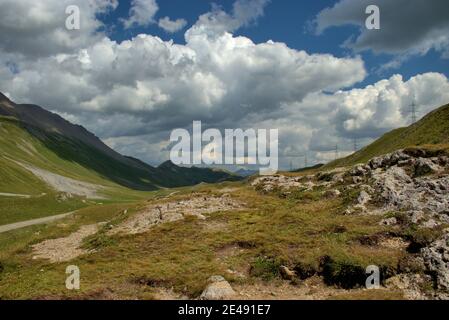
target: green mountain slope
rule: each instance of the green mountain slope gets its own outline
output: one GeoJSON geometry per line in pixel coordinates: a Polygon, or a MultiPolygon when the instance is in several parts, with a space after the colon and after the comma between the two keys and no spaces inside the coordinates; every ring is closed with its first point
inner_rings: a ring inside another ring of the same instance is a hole
{"type": "Polygon", "coordinates": [[[449,103],[433,111],[416,123],[408,127],[394,130],[386,134],[371,144],[357,152],[345,158],[339,159],[328,164],[324,168],[343,166],[347,166],[365,162],[374,157],[392,152],[396,150],[408,147],[428,145],[449,144],[449,103]]]}
{"type": "Polygon", "coordinates": [[[211,183],[229,179],[234,181],[236,177],[228,173],[205,168],[184,168],[162,165],[158,169],[132,158],[123,156],[106,146],[100,139],[80,126],[74,125],[55,114],[33,105],[16,105],[0,93],[0,178],[0,192],[33,194],[47,191],[48,187],[20,164],[27,164],[66,177],[106,186],[119,186],[135,190],[146,191],[155,190],[159,188],[187,186],[205,182],[211,183]]]}

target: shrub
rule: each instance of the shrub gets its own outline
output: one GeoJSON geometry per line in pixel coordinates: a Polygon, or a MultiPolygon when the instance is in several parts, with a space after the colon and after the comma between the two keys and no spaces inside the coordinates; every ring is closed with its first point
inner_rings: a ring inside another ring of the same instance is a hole
{"type": "Polygon", "coordinates": [[[294,270],[300,280],[305,280],[313,276],[318,273],[318,271],[314,266],[310,264],[300,262],[296,264],[294,270]]]}
{"type": "Polygon", "coordinates": [[[87,238],[84,242],[83,247],[84,249],[91,250],[96,250],[98,249],[107,247],[112,245],[116,243],[116,239],[113,238],[109,236],[104,232],[101,231],[96,234],[87,238]]]}
{"type": "Polygon", "coordinates": [[[324,280],[327,285],[334,285],[340,287],[344,289],[349,289],[360,286],[364,285],[366,280],[365,268],[351,261],[334,261],[330,256],[326,256],[321,259],[321,274],[324,280]]]}
{"type": "Polygon", "coordinates": [[[254,261],[251,266],[250,272],[251,276],[262,278],[263,280],[267,281],[271,280],[280,276],[280,269],[281,263],[277,260],[272,258],[262,257],[257,257],[254,261]]]}
{"type": "Polygon", "coordinates": [[[416,225],[411,227],[404,231],[404,237],[411,242],[410,247],[409,245],[408,251],[413,253],[417,252],[421,249],[429,245],[440,237],[441,237],[442,233],[441,227],[439,228],[416,228],[416,225]]]}

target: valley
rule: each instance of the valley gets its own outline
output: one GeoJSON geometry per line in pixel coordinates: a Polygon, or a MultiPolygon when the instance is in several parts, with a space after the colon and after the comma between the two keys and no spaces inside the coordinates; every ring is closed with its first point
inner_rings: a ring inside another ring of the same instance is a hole
{"type": "Polygon", "coordinates": [[[67,136],[9,115],[0,117],[0,162],[0,227],[23,222],[23,227],[0,232],[0,299],[235,299],[240,300],[263,299],[446,299],[449,286],[447,268],[449,213],[448,179],[449,175],[449,106],[445,105],[412,126],[388,134],[355,154],[320,167],[294,172],[281,172],[272,176],[250,176],[244,179],[228,173],[203,169],[178,167],[168,161],[157,169],[87,143],[67,136]],[[67,266],[77,266],[80,271],[80,290],[67,290],[65,286],[67,266]],[[370,290],[365,288],[367,266],[377,266],[381,275],[381,288],[370,290]],[[51,217],[39,224],[27,225],[26,220],[51,217]],[[101,168],[95,157],[104,158],[101,168]],[[419,130],[433,133],[425,136],[419,130]],[[435,130],[428,129],[437,123],[435,130]]]}

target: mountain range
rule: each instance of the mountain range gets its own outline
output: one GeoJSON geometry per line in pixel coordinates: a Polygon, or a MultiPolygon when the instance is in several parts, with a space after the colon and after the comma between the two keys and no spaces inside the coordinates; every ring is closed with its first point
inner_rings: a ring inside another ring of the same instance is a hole
{"type": "Polygon", "coordinates": [[[0,192],[20,192],[27,193],[45,192],[46,188],[36,180],[36,170],[40,170],[78,181],[106,186],[118,186],[141,191],[149,191],[157,189],[195,185],[201,183],[212,183],[230,180],[240,180],[238,176],[224,171],[205,168],[195,168],[179,167],[168,161],[157,167],[151,166],[137,159],[125,156],[115,151],[102,142],[99,138],[80,125],[73,124],[56,114],[48,111],[39,106],[30,104],[16,104],[0,92],[0,178],[0,192]]]}

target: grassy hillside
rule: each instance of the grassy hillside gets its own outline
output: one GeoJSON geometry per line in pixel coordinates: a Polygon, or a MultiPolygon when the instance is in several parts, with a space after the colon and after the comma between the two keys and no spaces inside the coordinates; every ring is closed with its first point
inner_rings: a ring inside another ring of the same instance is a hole
{"type": "MultiPolygon", "coordinates": [[[[162,166],[155,168],[139,160],[124,156],[105,145],[99,138],[81,126],[73,124],[59,116],[36,105],[16,104],[0,93],[0,116],[3,122],[9,121],[8,129],[11,133],[3,132],[12,139],[7,149],[0,144],[0,151],[4,149],[10,151],[19,146],[23,149],[30,139],[37,140],[45,152],[45,157],[50,153],[56,156],[51,159],[47,158],[45,162],[51,163],[65,161],[76,166],[83,171],[81,177],[85,176],[87,170],[92,174],[97,177],[134,190],[148,191],[155,190],[161,187],[176,187],[193,185],[202,182],[216,182],[228,178],[235,180],[233,176],[226,172],[219,172],[215,170],[195,168],[191,169],[185,168],[175,170],[171,167],[162,166]],[[22,136],[23,143],[16,144],[16,136],[22,136]]],[[[15,155],[12,159],[24,159],[19,155],[15,155]]],[[[69,173],[80,173],[78,169],[72,172],[71,167],[69,173]]]]}
{"type": "Polygon", "coordinates": [[[324,167],[327,168],[352,165],[365,162],[376,156],[386,154],[402,148],[417,146],[434,145],[443,145],[442,148],[449,144],[449,103],[430,113],[418,122],[408,127],[394,130],[386,134],[371,144],[357,152],[347,157],[332,162],[324,167]]]}
{"type": "MultiPolygon", "coordinates": [[[[273,194],[267,195],[259,193],[247,184],[233,182],[215,186],[199,186],[188,189],[167,199],[135,204],[115,205],[82,209],[72,218],[63,220],[64,228],[55,223],[45,226],[34,226],[0,235],[0,261],[4,266],[4,271],[0,275],[0,299],[57,298],[100,299],[108,289],[120,299],[157,299],[160,288],[191,298],[197,298],[205,287],[209,276],[224,275],[238,292],[257,284],[269,286],[265,298],[272,299],[281,297],[270,293],[283,289],[279,266],[285,265],[308,274],[318,271],[323,257],[328,257],[330,268],[341,277],[345,277],[346,273],[364,272],[364,266],[374,264],[386,269],[394,268],[403,255],[399,249],[366,247],[359,243],[360,236],[377,234],[386,229],[377,223],[379,216],[348,216],[339,214],[344,206],[343,199],[322,199],[315,201],[301,201],[294,195],[286,199],[273,194]],[[207,219],[203,220],[193,217],[156,226],[146,233],[135,235],[109,235],[103,232],[85,240],[94,251],[91,255],[77,258],[69,263],[79,266],[83,272],[81,290],[71,291],[65,289],[64,284],[66,263],[50,263],[46,260],[34,259],[31,246],[44,240],[68,236],[84,225],[105,221],[116,224],[136,214],[150,204],[176,203],[191,198],[191,192],[200,193],[205,197],[213,195],[221,196],[223,190],[232,191],[232,199],[246,204],[245,209],[207,214],[207,219]],[[125,258],[126,268],[122,265],[125,258]],[[127,209],[128,215],[122,214],[127,209]]],[[[370,290],[369,298],[387,298],[400,296],[396,291],[370,290]]],[[[330,288],[334,294],[348,294],[343,290],[330,288]]],[[[300,285],[288,286],[292,291],[300,285]]],[[[360,294],[365,291],[358,290],[351,294],[360,294]]],[[[321,289],[312,289],[318,294],[321,289]]],[[[316,279],[312,287],[317,287],[316,279]]]]}
{"type": "Polygon", "coordinates": [[[124,201],[133,201],[152,196],[149,192],[157,194],[166,188],[185,187],[205,182],[210,183],[240,179],[230,173],[204,168],[182,168],[167,163],[156,168],[136,159],[124,156],[111,149],[94,135],[82,127],[72,124],[60,117],[37,106],[15,104],[0,94],[0,225],[45,216],[71,211],[85,206],[124,201]],[[80,196],[67,197],[30,171],[29,167],[36,168],[57,176],[74,180],[98,186],[98,196],[105,199],[97,201],[80,196]]]}

